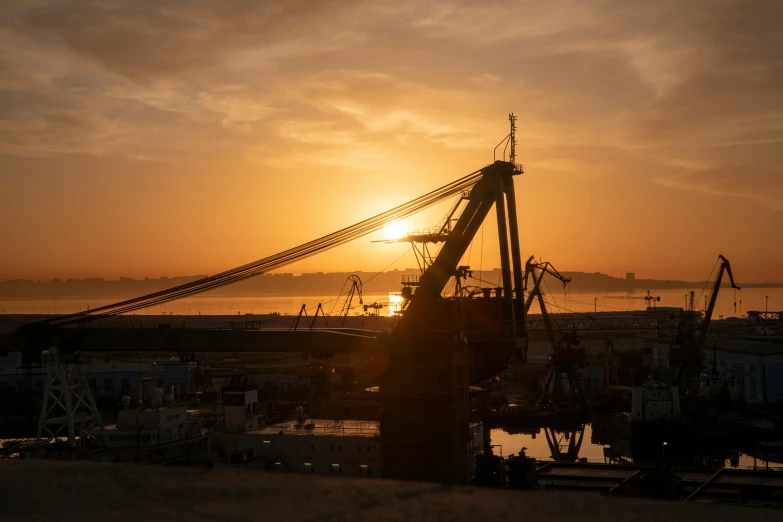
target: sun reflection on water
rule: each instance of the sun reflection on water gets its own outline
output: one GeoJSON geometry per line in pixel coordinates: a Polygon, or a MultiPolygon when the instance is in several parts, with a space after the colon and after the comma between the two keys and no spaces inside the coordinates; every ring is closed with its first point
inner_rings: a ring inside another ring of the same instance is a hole
{"type": "Polygon", "coordinates": [[[394,316],[396,312],[401,311],[404,300],[400,293],[389,293],[389,297],[388,316],[394,316]]]}

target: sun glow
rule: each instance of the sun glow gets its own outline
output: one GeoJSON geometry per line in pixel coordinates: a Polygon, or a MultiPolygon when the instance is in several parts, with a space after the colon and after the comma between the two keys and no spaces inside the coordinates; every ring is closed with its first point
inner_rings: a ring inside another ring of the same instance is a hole
{"type": "Polygon", "coordinates": [[[399,221],[392,221],[384,227],[383,231],[385,235],[386,239],[400,239],[404,237],[406,233],[404,224],[399,221]]]}
{"type": "Polygon", "coordinates": [[[401,310],[404,299],[399,293],[390,293],[389,296],[388,315],[393,316],[401,310]]]}

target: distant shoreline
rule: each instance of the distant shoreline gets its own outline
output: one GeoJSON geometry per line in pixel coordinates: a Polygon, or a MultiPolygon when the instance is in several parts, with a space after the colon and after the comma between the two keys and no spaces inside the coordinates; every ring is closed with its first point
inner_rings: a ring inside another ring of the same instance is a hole
{"type": "MultiPolygon", "coordinates": [[[[330,292],[326,291],[321,293],[307,292],[272,293],[265,292],[261,293],[234,293],[223,291],[218,293],[214,291],[188,297],[188,300],[209,299],[273,298],[278,299],[333,296],[337,298],[338,292],[330,292]]],[[[137,297],[139,293],[125,293],[123,294],[79,294],[37,295],[33,296],[19,295],[8,296],[0,294],[0,301],[33,301],[48,302],[59,299],[66,300],[119,300],[137,297]]],[[[666,286],[658,287],[651,285],[637,287],[633,290],[596,290],[590,289],[568,290],[568,295],[588,295],[601,294],[614,295],[619,297],[623,294],[638,296],[649,290],[691,290],[702,291],[703,284],[694,283],[689,285],[677,286],[666,286]]],[[[783,283],[774,283],[772,284],[742,285],[743,289],[771,288],[769,289],[783,288],[783,283]]],[[[400,287],[383,291],[366,291],[364,295],[380,295],[400,292],[400,287]]],[[[721,289],[732,288],[727,284],[722,284],[721,289]]]]}
{"type": "MultiPolygon", "coordinates": [[[[347,277],[356,273],[364,282],[363,289],[364,294],[386,294],[400,291],[402,276],[419,275],[418,268],[377,273],[365,272],[306,273],[295,275],[291,273],[266,274],[245,280],[226,287],[214,290],[199,297],[220,298],[245,298],[264,297],[277,298],[338,295],[343,288],[347,277]]],[[[120,300],[148,294],[195,281],[205,276],[189,276],[136,279],[124,278],[113,280],[95,278],[41,281],[29,280],[0,280],[0,300],[12,301],[23,300],[36,300],[77,299],[120,300]]],[[[623,278],[600,273],[562,272],[572,279],[568,286],[568,294],[613,294],[665,290],[701,290],[708,283],[673,280],[636,279],[632,273],[623,278]]],[[[499,285],[500,269],[483,270],[480,281],[470,279],[467,284],[485,287],[499,285]]],[[[783,288],[783,282],[763,283],[739,283],[743,288],[783,288]]],[[[560,281],[547,277],[550,289],[562,288],[560,281]]],[[[725,279],[721,288],[729,288],[729,282],[725,279]]]]}

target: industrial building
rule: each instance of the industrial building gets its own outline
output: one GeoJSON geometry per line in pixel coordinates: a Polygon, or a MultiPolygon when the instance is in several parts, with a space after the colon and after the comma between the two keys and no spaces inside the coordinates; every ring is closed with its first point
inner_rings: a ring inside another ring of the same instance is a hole
{"type": "Polygon", "coordinates": [[[746,338],[715,339],[712,347],[704,347],[704,365],[707,370],[723,377],[723,382],[732,392],[733,398],[751,403],[771,403],[783,400],[783,338],[754,337],[746,338]]]}
{"type": "MultiPolygon", "coordinates": [[[[702,387],[704,396],[726,393],[734,400],[750,403],[771,403],[783,401],[783,338],[761,336],[751,337],[719,338],[708,341],[702,349],[704,370],[702,387]]],[[[653,354],[656,367],[664,369],[669,367],[668,351],[670,346],[666,343],[653,343],[653,354]]]]}
{"type": "MultiPolygon", "coordinates": [[[[149,381],[154,373],[155,388],[162,388],[169,395],[173,389],[174,395],[184,395],[191,392],[191,363],[181,362],[176,356],[170,359],[159,360],[155,362],[130,362],[106,360],[92,364],[83,364],[82,369],[86,379],[96,398],[119,398],[124,395],[136,395],[142,379],[149,381]]],[[[18,352],[11,352],[5,357],[0,358],[0,398],[12,388],[17,392],[33,391],[37,397],[42,395],[46,374],[44,370],[38,373],[22,372],[22,354],[18,352]]]]}

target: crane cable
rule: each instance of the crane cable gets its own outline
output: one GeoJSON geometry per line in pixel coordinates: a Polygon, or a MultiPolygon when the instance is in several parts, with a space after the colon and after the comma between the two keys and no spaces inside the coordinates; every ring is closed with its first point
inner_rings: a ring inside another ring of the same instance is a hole
{"type": "Polygon", "coordinates": [[[483,175],[479,170],[410,201],[343,229],[271,256],[204,278],[150,294],[93,309],[51,319],[29,323],[27,327],[36,325],[57,326],[73,325],[101,318],[132,312],[140,309],[162,304],[178,299],[224,286],[301,260],[379,230],[390,222],[412,215],[453,196],[475,185],[483,175]]]}
{"type": "MultiPolygon", "coordinates": [[[[696,307],[701,301],[703,296],[707,297],[711,297],[713,290],[707,290],[713,280],[713,275],[717,279],[716,269],[719,270],[719,265],[721,262],[720,258],[718,258],[713,267],[699,294],[696,298],[694,304],[696,307]]],[[[705,311],[706,313],[706,306],[705,311]]]]}

